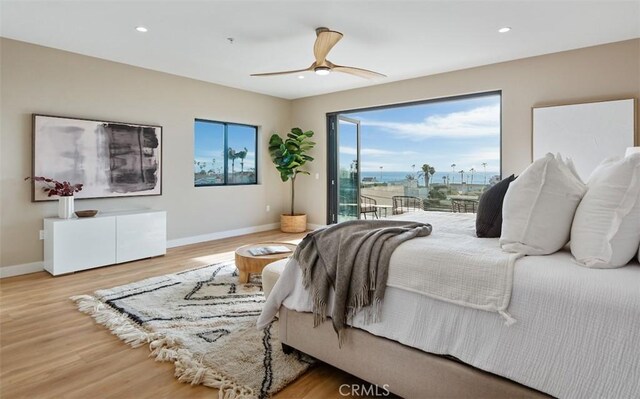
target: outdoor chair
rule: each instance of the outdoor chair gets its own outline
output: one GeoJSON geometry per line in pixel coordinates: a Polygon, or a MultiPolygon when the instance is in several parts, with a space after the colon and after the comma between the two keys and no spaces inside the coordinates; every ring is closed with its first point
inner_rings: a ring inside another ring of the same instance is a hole
{"type": "Polygon", "coordinates": [[[478,201],[470,199],[452,199],[451,202],[452,212],[457,213],[476,213],[478,201]]]}
{"type": "Polygon", "coordinates": [[[417,197],[409,196],[392,196],[393,210],[392,214],[396,215],[401,214],[412,211],[423,210],[423,203],[421,199],[417,197]]]}
{"type": "Polygon", "coordinates": [[[372,213],[378,220],[377,206],[377,202],[375,199],[362,195],[361,194],[360,209],[360,213],[363,215],[364,219],[367,219],[367,213],[372,213]]]}

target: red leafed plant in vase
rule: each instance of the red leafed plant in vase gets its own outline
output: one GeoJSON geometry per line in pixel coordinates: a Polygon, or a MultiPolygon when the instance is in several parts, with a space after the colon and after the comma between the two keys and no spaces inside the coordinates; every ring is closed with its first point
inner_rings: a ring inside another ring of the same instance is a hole
{"type": "Polygon", "coordinates": [[[37,176],[33,177],[28,177],[24,179],[27,180],[31,179],[35,182],[41,182],[45,185],[42,190],[47,193],[48,197],[55,196],[66,197],[73,196],[75,192],[78,192],[82,190],[83,184],[72,184],[66,181],[61,182],[54,180],[50,178],[37,176]]]}

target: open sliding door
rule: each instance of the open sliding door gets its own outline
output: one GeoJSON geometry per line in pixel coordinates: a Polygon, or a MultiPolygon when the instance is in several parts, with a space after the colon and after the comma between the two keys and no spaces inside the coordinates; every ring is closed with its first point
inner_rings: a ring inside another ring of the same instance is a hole
{"type": "Polygon", "coordinates": [[[358,219],[360,214],[360,121],[339,115],[328,115],[329,136],[328,155],[329,164],[328,195],[328,224],[337,223],[348,220],[358,219]]]}

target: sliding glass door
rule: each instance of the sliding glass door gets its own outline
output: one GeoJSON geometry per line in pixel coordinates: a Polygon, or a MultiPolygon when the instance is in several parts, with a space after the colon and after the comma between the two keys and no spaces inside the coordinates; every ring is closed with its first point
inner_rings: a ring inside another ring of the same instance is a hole
{"type": "Polygon", "coordinates": [[[327,200],[328,206],[327,223],[331,224],[359,218],[360,208],[360,120],[336,114],[327,114],[328,146],[328,173],[327,200]]]}
{"type": "Polygon", "coordinates": [[[337,159],[338,165],[337,169],[338,173],[337,185],[338,203],[337,222],[358,219],[360,212],[359,190],[360,172],[360,121],[343,116],[338,116],[337,121],[337,127],[338,155],[337,159]]]}

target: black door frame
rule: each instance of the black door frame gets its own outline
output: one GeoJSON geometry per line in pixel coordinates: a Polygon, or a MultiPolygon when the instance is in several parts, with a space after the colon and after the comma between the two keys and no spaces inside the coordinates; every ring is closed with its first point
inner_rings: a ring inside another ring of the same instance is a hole
{"type": "MultiPolygon", "coordinates": [[[[394,104],[360,108],[326,113],[327,127],[327,224],[337,223],[338,205],[338,172],[337,168],[338,164],[337,160],[338,154],[338,128],[337,123],[339,115],[349,113],[394,108],[425,104],[437,102],[452,101],[486,96],[491,95],[500,95],[500,177],[502,177],[503,148],[502,141],[502,101],[503,97],[501,89],[474,93],[436,98],[394,104]]],[[[360,161],[358,155],[358,169],[360,166],[360,161]]]]}

